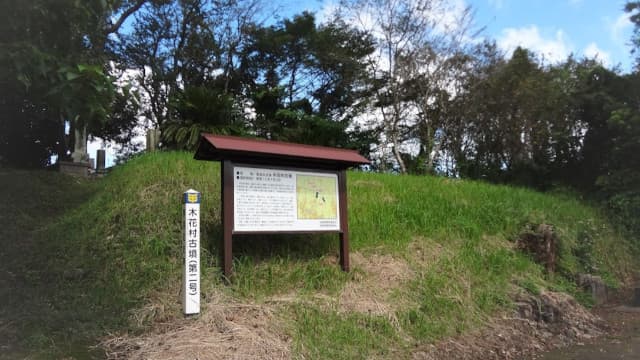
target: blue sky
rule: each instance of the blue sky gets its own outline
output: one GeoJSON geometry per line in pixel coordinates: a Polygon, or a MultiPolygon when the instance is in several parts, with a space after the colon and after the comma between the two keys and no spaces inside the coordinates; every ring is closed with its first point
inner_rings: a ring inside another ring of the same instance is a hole
{"type": "MultiPolygon", "coordinates": [[[[621,69],[626,72],[630,70],[632,60],[628,44],[633,27],[623,9],[626,0],[449,0],[457,3],[471,5],[476,12],[475,21],[478,26],[486,28],[482,36],[495,39],[501,48],[510,53],[516,46],[521,45],[537,52],[548,62],[561,61],[572,53],[580,57],[584,55],[591,57],[596,56],[609,67],[620,65],[621,69]]],[[[321,14],[323,7],[331,3],[330,1],[310,0],[281,0],[284,5],[280,14],[284,16],[307,9],[321,14]]]]}
{"type": "Polygon", "coordinates": [[[611,66],[622,65],[623,70],[629,70],[631,59],[628,44],[633,27],[623,9],[625,0],[532,0],[528,1],[518,0],[469,0],[469,4],[476,8],[476,20],[478,24],[486,26],[486,34],[497,40],[502,47],[507,48],[519,43],[540,52],[545,52],[544,56],[550,59],[565,58],[569,53],[592,56],[598,53],[598,58],[611,66]]]}

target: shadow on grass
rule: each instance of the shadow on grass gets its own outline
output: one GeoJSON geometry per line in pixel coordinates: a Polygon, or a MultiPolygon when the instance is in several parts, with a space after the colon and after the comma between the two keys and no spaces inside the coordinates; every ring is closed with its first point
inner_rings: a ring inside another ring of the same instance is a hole
{"type": "MultiPolygon", "coordinates": [[[[249,258],[256,264],[267,262],[275,258],[284,258],[296,261],[307,261],[320,260],[327,257],[337,258],[339,253],[339,233],[326,233],[324,234],[245,234],[233,236],[232,250],[234,259],[249,258]]],[[[202,246],[209,250],[212,255],[219,259],[221,254],[223,232],[221,224],[217,222],[209,226],[205,225],[203,231],[202,246]]]]}
{"type": "MultiPolygon", "coordinates": [[[[339,252],[339,241],[338,234],[256,234],[248,235],[234,235],[233,244],[233,274],[229,283],[230,288],[240,297],[256,299],[293,292],[307,292],[322,291],[328,293],[334,293],[340,290],[346,281],[351,275],[342,271],[338,262],[339,252]]],[[[214,234],[209,240],[209,245],[215,244],[214,248],[209,246],[211,253],[220,258],[219,248],[221,236],[221,228],[213,228],[209,234],[214,234]]],[[[221,263],[218,259],[219,269],[221,263]]]]}
{"type": "Polygon", "coordinates": [[[267,261],[271,258],[278,257],[289,258],[293,260],[302,261],[317,260],[325,256],[338,254],[339,248],[338,234],[285,234],[261,235],[240,235],[234,236],[233,247],[233,252],[235,257],[242,256],[251,257],[257,262],[267,261]]]}
{"type": "Polygon", "coordinates": [[[91,349],[92,339],[83,334],[87,327],[86,312],[74,306],[76,296],[65,292],[70,286],[77,288],[81,294],[83,275],[70,269],[62,275],[49,267],[49,260],[56,255],[49,251],[55,244],[48,243],[45,229],[68,211],[77,207],[93,197],[97,189],[96,184],[86,180],[73,178],[53,172],[38,171],[2,170],[0,174],[0,194],[3,200],[0,205],[0,298],[0,359],[33,358],[59,358],[67,355],[77,359],[101,357],[100,353],[91,349]]]}

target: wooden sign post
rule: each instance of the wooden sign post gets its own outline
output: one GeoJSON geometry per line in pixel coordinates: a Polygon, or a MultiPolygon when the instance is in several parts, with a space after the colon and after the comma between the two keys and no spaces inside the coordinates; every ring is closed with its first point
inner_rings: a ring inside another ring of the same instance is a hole
{"type": "Polygon", "coordinates": [[[349,271],[349,245],[346,182],[346,168],[370,162],[355,151],[349,150],[234,137],[204,134],[194,158],[201,160],[217,160],[222,162],[221,174],[222,223],[223,229],[222,254],[223,274],[228,277],[232,275],[232,236],[239,234],[317,233],[338,233],[340,242],[340,263],[343,271],[349,271]]]}
{"type": "Polygon", "coordinates": [[[183,311],[185,315],[199,314],[200,310],[200,211],[201,193],[191,189],[183,193],[184,215],[184,255],[183,300],[183,311]]]}

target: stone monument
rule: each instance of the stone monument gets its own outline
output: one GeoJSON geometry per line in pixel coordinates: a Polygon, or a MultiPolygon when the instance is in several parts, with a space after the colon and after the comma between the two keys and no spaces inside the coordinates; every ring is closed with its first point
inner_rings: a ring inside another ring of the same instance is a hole
{"type": "Polygon", "coordinates": [[[85,177],[89,175],[89,170],[92,168],[89,156],[87,152],[87,130],[85,125],[80,129],[74,129],[75,140],[74,145],[74,150],[71,155],[72,161],[59,161],[59,171],[65,173],[72,175],[85,177]]]}

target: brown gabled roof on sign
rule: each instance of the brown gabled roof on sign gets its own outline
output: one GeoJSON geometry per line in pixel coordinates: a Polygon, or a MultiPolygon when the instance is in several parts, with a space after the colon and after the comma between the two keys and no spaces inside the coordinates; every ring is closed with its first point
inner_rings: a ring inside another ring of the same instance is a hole
{"type": "Polygon", "coordinates": [[[305,166],[305,161],[316,165],[321,164],[328,167],[344,168],[357,165],[371,163],[354,150],[289,143],[285,142],[217,135],[203,133],[199,146],[194,157],[199,160],[218,160],[249,161],[254,159],[276,164],[305,166]]]}

